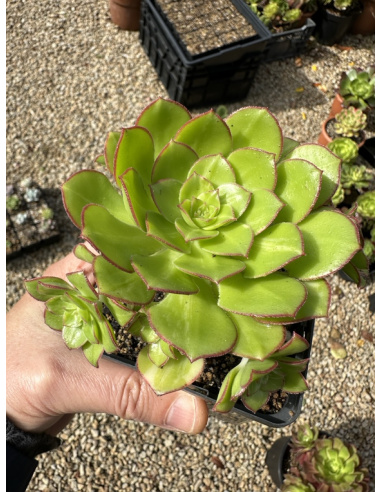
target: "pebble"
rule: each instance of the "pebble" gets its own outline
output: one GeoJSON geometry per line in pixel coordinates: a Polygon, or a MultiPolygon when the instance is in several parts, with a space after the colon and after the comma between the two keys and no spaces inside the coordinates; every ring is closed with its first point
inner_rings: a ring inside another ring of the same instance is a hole
{"type": "MultiPolygon", "coordinates": [[[[295,425],[306,421],[355,444],[371,474],[370,490],[374,492],[374,430],[375,360],[374,341],[375,316],[369,311],[369,295],[374,292],[374,283],[361,290],[334,274],[330,280],[333,287],[330,318],[316,321],[308,377],[310,388],[305,395],[301,415],[295,424],[281,429],[266,427],[254,421],[234,426],[211,417],[204,432],[196,436],[188,436],[102,414],[78,414],[61,435],[63,443],[57,450],[38,456],[39,463],[27,492],[80,490],[110,492],[126,491],[217,492],[276,492],[265,464],[266,451],[276,439],[291,432],[295,425]],[[347,349],[347,359],[336,360],[329,354],[328,339],[332,332],[347,349]],[[220,468],[210,460],[217,456],[225,467],[220,468]],[[361,335],[362,331],[369,333],[366,340],[361,335]],[[357,343],[360,338],[365,342],[361,347],[357,343]]],[[[97,168],[93,159],[102,151],[105,137],[109,131],[132,125],[144,107],[155,98],[168,96],[165,89],[140,45],[138,33],[119,30],[110,20],[107,1],[82,0],[80,4],[72,0],[35,2],[7,0],[7,184],[20,181],[30,175],[42,186],[57,190],[57,217],[64,236],[60,242],[12,261],[7,266],[7,310],[19,299],[24,292],[23,279],[41,275],[46,266],[67,254],[78,240],[78,232],[68,219],[62,207],[59,187],[70,175],[84,167],[97,168]]],[[[341,43],[347,49],[319,45],[312,39],[306,51],[298,57],[259,66],[249,94],[244,101],[226,104],[229,113],[243,106],[267,106],[278,119],[286,135],[302,142],[315,142],[319,136],[321,123],[327,116],[342,71],[374,63],[374,37],[346,36],[341,43]]],[[[207,111],[210,107],[192,110],[193,115],[207,111]]]]}

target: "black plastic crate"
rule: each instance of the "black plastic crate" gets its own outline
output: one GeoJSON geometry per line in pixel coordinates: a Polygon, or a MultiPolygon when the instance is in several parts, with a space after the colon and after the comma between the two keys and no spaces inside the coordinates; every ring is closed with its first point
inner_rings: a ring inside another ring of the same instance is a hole
{"type": "MultiPolygon", "coordinates": [[[[306,22],[303,26],[287,31],[279,33],[273,33],[263,24],[264,27],[270,36],[264,53],[263,62],[270,62],[297,56],[304,50],[307,45],[309,38],[314,34],[316,26],[315,22],[311,18],[307,18],[306,22]]],[[[241,12],[244,14],[248,21],[256,25],[258,23],[259,19],[249,6],[244,0],[233,0],[239,2],[241,5],[241,12]]]]}
{"type": "MultiPolygon", "coordinates": [[[[140,41],[145,51],[167,90],[169,97],[183,104],[188,107],[201,106],[212,104],[222,104],[229,101],[237,101],[245,98],[252,84],[258,66],[263,57],[263,53],[270,36],[267,30],[259,20],[250,22],[257,33],[252,36],[224,46],[194,55],[190,54],[173,26],[164,14],[155,0],[143,0],[142,5],[140,31],[140,41]]],[[[238,12],[242,13],[242,6],[238,0],[230,0],[236,7],[238,12]]]]}

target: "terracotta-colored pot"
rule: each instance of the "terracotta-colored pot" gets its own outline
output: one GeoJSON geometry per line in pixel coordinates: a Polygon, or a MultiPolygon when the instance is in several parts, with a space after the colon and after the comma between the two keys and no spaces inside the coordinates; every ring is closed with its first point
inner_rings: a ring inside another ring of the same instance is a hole
{"type": "Polygon", "coordinates": [[[336,93],[335,97],[332,103],[331,109],[329,114],[329,118],[332,118],[341,111],[344,107],[343,103],[344,103],[343,97],[338,93],[336,93]]]}
{"type": "Polygon", "coordinates": [[[109,9],[112,22],[124,30],[133,31],[138,31],[140,26],[140,14],[141,0],[109,0],[109,9]]]}
{"type": "MultiPolygon", "coordinates": [[[[329,116],[326,120],[322,123],[320,137],[319,135],[318,142],[320,144],[326,146],[333,140],[329,135],[327,131],[327,125],[328,125],[330,121],[334,120],[334,117],[329,116]]],[[[366,139],[365,137],[365,133],[361,131],[361,141],[357,142],[356,142],[359,148],[364,145],[366,139]]]]}
{"type": "Polygon", "coordinates": [[[353,34],[370,35],[375,33],[375,0],[363,0],[363,9],[362,13],[355,18],[350,31],[353,34]]]}

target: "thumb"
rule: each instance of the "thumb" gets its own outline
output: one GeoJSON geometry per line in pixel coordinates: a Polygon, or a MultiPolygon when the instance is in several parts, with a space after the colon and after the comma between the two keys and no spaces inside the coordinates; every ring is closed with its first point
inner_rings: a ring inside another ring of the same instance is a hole
{"type": "Polygon", "coordinates": [[[201,432],[206,426],[208,415],[206,403],[201,399],[183,391],[179,391],[160,396],[157,396],[138,371],[121,365],[105,359],[100,359],[99,368],[92,367],[78,350],[69,354],[75,355],[76,362],[71,361],[69,370],[63,372],[66,383],[65,390],[58,396],[63,413],[90,412],[97,412],[113,414],[125,419],[130,419],[160,426],[169,429],[177,430],[193,434],[201,432]]]}

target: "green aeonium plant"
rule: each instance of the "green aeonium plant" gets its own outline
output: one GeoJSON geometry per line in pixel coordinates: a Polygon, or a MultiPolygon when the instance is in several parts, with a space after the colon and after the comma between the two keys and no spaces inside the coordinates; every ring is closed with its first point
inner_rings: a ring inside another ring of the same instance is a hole
{"type": "Polygon", "coordinates": [[[318,429],[305,424],[303,428],[302,436],[307,436],[307,441],[303,442],[299,435],[299,430],[293,432],[290,443],[290,469],[285,475],[285,479],[282,488],[282,492],[365,492],[369,490],[369,476],[367,468],[361,467],[360,458],[356,448],[351,444],[347,444],[337,437],[326,437],[319,435],[318,429]]]}
{"type": "MultiPolygon", "coordinates": [[[[108,307],[117,321],[133,335],[141,338],[144,346],[137,357],[138,370],[159,395],[188,386],[200,376],[206,358],[233,354],[242,360],[224,380],[216,407],[220,411],[228,411],[239,397],[254,412],[276,388],[297,393],[308,389],[302,374],[307,361],[293,356],[309,347],[307,341],[292,331],[292,323],[328,315],[330,290],[326,277],[363,253],[357,221],[328,205],[339,183],[341,160],[325,147],[315,144],[300,144],[284,136],[277,120],[266,108],[245,107],[222,119],[212,110],[194,117],[181,104],[160,98],[144,109],[134,126],[108,135],[103,153],[96,161],[105,166],[105,172],[83,170],[74,174],[62,186],[63,201],[69,217],[80,230],[84,241],[74,249],[78,257],[92,264],[96,288],[86,304],[79,294],[81,312],[77,317],[79,324],[88,319],[87,307],[97,303],[96,315],[101,317],[100,301],[108,307]]],[[[42,277],[27,282],[27,290],[38,299],[47,302],[47,324],[51,327],[49,303],[63,292],[42,277]]],[[[111,344],[105,345],[94,327],[95,356],[90,360],[95,366],[103,351],[112,352],[118,349],[111,344]]],[[[65,303],[75,300],[70,292],[65,303]]]]}
{"type": "Polygon", "coordinates": [[[368,69],[362,70],[353,68],[347,72],[344,72],[341,77],[339,89],[339,93],[343,98],[345,107],[352,106],[365,110],[370,107],[375,107],[375,72],[374,67],[369,67],[368,69]]]}

